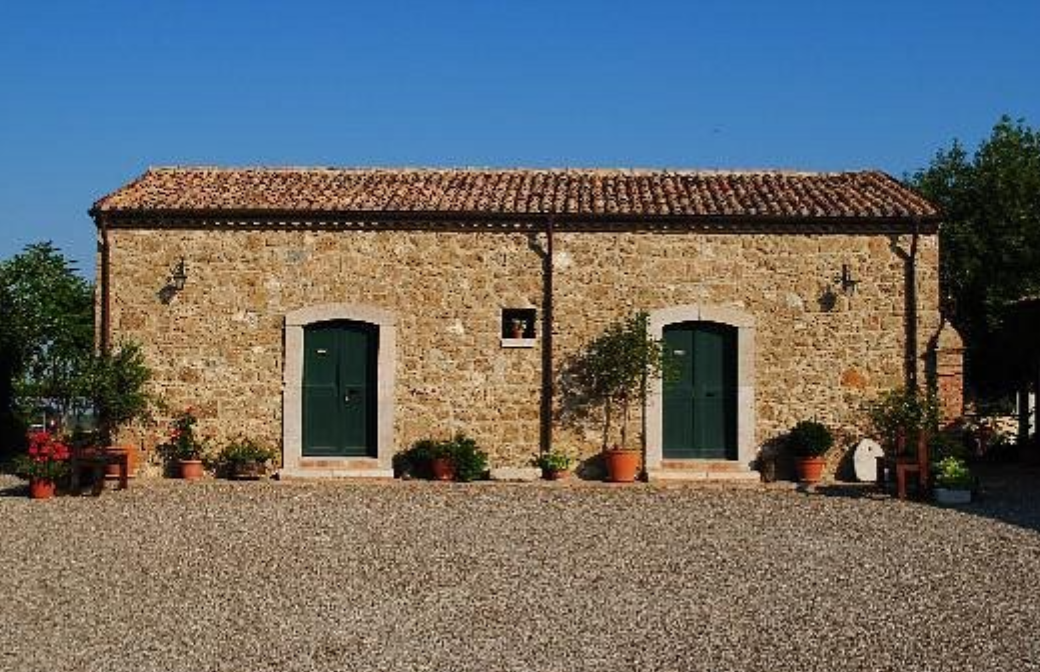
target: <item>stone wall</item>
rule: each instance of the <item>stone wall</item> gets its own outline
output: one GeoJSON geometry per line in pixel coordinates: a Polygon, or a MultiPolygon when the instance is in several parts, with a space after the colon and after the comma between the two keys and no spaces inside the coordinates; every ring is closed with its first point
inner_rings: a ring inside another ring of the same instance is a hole
{"type": "MultiPolygon", "coordinates": [[[[155,372],[155,389],[174,408],[191,404],[200,408],[202,431],[222,440],[240,432],[278,443],[281,433],[284,316],[291,310],[324,303],[358,303],[393,312],[398,319],[395,444],[399,450],[420,437],[466,430],[489,451],[493,464],[520,465],[536,453],[539,439],[541,332],[535,348],[505,349],[500,344],[500,310],[534,306],[542,316],[544,238],[517,231],[316,230],[254,229],[115,229],[110,231],[112,338],[140,341],[155,372]],[[171,296],[161,294],[171,267],[183,256],[189,275],[184,290],[171,296]]],[[[767,442],[801,418],[814,417],[842,427],[855,427],[858,404],[878,390],[902,383],[905,349],[905,262],[910,236],[859,235],[559,232],[555,239],[555,362],[560,362],[613,320],[635,311],[689,304],[739,307],[755,317],[756,442],[767,442]],[[852,297],[840,295],[829,310],[822,298],[845,262],[859,283],[852,297]]],[[[939,327],[936,236],[922,236],[919,252],[919,356],[921,373],[928,345],[939,327]]],[[[589,453],[596,449],[597,434],[559,430],[557,436],[589,453]]],[[[136,437],[149,448],[159,437],[153,432],[136,437]]]]}

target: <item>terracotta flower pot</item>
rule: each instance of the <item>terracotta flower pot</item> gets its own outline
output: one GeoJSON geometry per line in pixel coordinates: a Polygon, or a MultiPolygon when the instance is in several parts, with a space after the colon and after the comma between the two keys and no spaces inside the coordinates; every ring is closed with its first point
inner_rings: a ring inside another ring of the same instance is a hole
{"type": "Polygon", "coordinates": [[[53,497],[55,492],[55,484],[53,481],[44,479],[31,479],[29,483],[29,497],[32,499],[48,499],[53,497]]]}
{"type": "Polygon", "coordinates": [[[455,466],[452,460],[448,458],[435,458],[431,460],[431,469],[434,479],[440,481],[451,481],[455,479],[455,466]]]}
{"type": "Polygon", "coordinates": [[[567,470],[547,469],[543,469],[543,478],[550,481],[563,480],[569,477],[571,471],[567,470]]]}
{"type": "Polygon", "coordinates": [[[800,482],[809,483],[818,483],[822,478],[822,474],[826,463],[824,459],[819,457],[812,457],[808,458],[796,458],[795,465],[798,476],[800,482]]]}
{"type": "Polygon", "coordinates": [[[202,478],[204,472],[201,460],[179,460],[180,478],[187,480],[196,480],[202,478]]]}
{"type": "Polygon", "coordinates": [[[610,449],[603,452],[607,473],[607,481],[617,483],[629,483],[635,481],[639,471],[640,461],[640,455],[639,451],[615,449],[610,449]]]}

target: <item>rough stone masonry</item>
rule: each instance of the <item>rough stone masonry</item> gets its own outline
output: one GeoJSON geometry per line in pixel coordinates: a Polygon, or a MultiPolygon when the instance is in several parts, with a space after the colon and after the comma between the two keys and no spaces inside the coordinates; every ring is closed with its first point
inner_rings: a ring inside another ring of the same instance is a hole
{"type": "MultiPolygon", "coordinates": [[[[301,308],[331,304],[372,307],[395,317],[392,447],[398,451],[420,438],[464,431],[476,438],[495,466],[525,465],[539,450],[546,285],[546,217],[555,216],[552,299],[554,370],[611,322],[637,311],[689,306],[736,311],[754,322],[753,358],[741,363],[753,384],[753,407],[747,410],[755,449],[779,436],[800,419],[815,418],[855,435],[861,423],[860,405],[878,391],[905,383],[908,352],[920,381],[933,380],[939,360],[948,404],[955,404],[959,340],[942,322],[939,308],[937,227],[934,209],[893,181],[847,195],[823,179],[834,174],[792,174],[782,185],[738,182],[728,193],[734,201],[688,198],[690,212],[646,212],[655,195],[606,213],[619,196],[603,186],[603,201],[574,199],[559,198],[541,213],[480,200],[484,181],[462,196],[428,180],[416,186],[412,172],[398,173],[420,197],[393,190],[393,171],[360,171],[376,204],[327,203],[338,196],[335,170],[320,185],[279,182],[293,171],[212,170],[202,176],[186,168],[151,172],[97,203],[93,211],[103,243],[99,282],[109,343],[129,339],[141,343],[154,374],[154,390],[174,408],[191,404],[200,410],[202,430],[220,441],[242,433],[277,445],[282,441],[286,315],[301,308]],[[533,307],[538,317],[533,347],[502,347],[502,310],[533,307]],[[182,290],[164,294],[171,268],[183,258],[189,274],[182,290]],[[843,291],[838,278],[844,266],[857,283],[853,292],[843,291]],[[756,209],[740,205],[747,192],[767,201],[756,209]],[[916,348],[907,348],[907,335],[916,333],[916,348]],[[912,279],[916,306],[907,301],[912,279]],[[856,198],[869,198],[873,206],[857,205],[856,198]]],[[[555,442],[590,456],[598,449],[599,434],[595,427],[554,426],[555,442]]],[[[150,449],[159,438],[158,429],[136,429],[125,437],[150,449]]],[[[596,171],[558,171],[555,178],[586,179],[594,184],[596,171]]],[[[456,171],[466,179],[496,177],[480,171],[456,171]]],[[[670,175],[649,173],[650,184],[666,181],[670,175]]]]}

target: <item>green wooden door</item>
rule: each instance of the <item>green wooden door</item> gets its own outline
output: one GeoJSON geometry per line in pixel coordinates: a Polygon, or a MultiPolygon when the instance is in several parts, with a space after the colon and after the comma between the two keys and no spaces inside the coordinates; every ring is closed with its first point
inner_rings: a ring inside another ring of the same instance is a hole
{"type": "Polygon", "coordinates": [[[375,456],[375,380],[378,337],[375,326],[360,323],[343,321],[318,324],[306,327],[303,387],[303,456],[375,456]]]}
{"type": "Polygon", "coordinates": [[[663,422],[663,454],[666,459],[736,459],[736,328],[704,321],[669,325],[664,331],[664,344],[674,363],[675,373],[664,385],[663,422]]]}

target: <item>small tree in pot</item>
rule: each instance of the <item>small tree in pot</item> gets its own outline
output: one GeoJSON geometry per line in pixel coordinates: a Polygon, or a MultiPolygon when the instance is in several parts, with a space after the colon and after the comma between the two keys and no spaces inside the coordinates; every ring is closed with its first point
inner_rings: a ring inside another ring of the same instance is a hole
{"type": "Polygon", "coordinates": [[[639,403],[645,409],[649,381],[662,376],[666,369],[662,342],[649,334],[649,314],[640,311],[627,319],[613,323],[603,334],[591,342],[569,364],[570,379],[575,388],[571,395],[580,403],[601,408],[603,425],[602,446],[608,481],[616,482],[632,482],[638,474],[641,452],[628,446],[628,432],[633,404],[639,403]],[[619,441],[613,441],[615,428],[619,441]]]}
{"type": "Polygon", "coordinates": [[[815,421],[807,420],[798,423],[790,431],[788,435],[788,444],[795,459],[795,464],[800,482],[815,483],[821,480],[823,470],[825,466],[825,461],[822,456],[831,448],[834,442],[833,434],[824,424],[815,421]]]}

